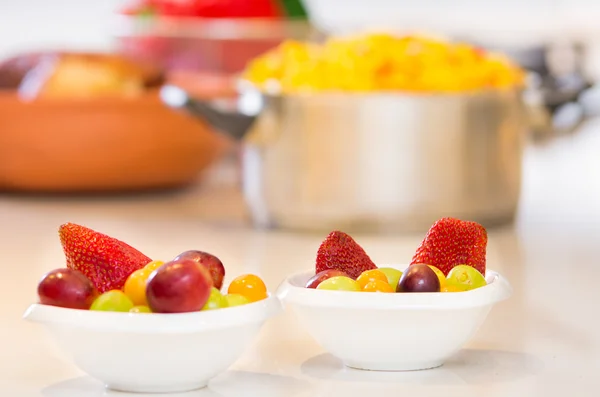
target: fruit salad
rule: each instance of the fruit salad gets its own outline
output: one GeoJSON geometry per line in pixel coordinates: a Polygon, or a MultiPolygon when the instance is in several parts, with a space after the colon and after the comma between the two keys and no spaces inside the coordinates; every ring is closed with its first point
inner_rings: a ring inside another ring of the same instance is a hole
{"type": "Polygon", "coordinates": [[[307,281],[306,288],[343,291],[393,293],[417,293],[464,292],[485,286],[487,235],[486,229],[478,223],[451,218],[442,218],[432,225],[421,244],[417,249],[408,267],[403,271],[389,267],[377,267],[362,247],[349,235],[340,231],[332,231],[319,247],[316,260],[315,275],[307,281]]]}
{"type": "Polygon", "coordinates": [[[268,295],[266,286],[261,278],[253,274],[240,275],[231,281],[225,294],[222,290],[225,274],[225,267],[219,258],[207,252],[196,250],[185,251],[168,262],[154,260],[122,241],[77,224],[67,223],[59,227],[59,234],[66,259],[66,267],[52,270],[43,277],[38,286],[39,303],[66,308],[97,311],[141,313],[180,313],[213,310],[239,306],[265,299],[268,295]]]}

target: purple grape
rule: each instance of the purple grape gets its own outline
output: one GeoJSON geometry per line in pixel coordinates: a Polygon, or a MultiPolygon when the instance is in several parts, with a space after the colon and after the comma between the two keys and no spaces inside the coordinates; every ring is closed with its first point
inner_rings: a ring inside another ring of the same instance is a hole
{"type": "Polygon", "coordinates": [[[440,292],[440,282],[438,277],[434,271],[426,265],[422,264],[417,264],[409,267],[403,274],[399,281],[396,291],[399,292],[440,292]]]}
{"type": "Polygon", "coordinates": [[[212,278],[214,287],[220,290],[222,286],[225,275],[225,269],[221,261],[215,256],[206,252],[194,250],[186,251],[177,256],[173,261],[186,260],[191,260],[205,267],[209,272],[212,278]]]}

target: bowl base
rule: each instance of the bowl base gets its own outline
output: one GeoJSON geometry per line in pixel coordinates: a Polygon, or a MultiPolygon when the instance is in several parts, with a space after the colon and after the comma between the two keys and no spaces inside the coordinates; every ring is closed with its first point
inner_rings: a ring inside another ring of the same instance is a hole
{"type": "Polygon", "coordinates": [[[442,366],[443,362],[436,361],[426,362],[414,362],[392,363],[370,362],[361,362],[348,360],[344,361],[344,365],[350,368],[361,370],[374,371],[400,372],[403,371],[415,371],[433,369],[442,366]]]}
{"type": "Polygon", "coordinates": [[[158,393],[182,393],[200,389],[207,386],[207,382],[200,382],[202,383],[179,384],[160,386],[153,386],[133,384],[106,384],[105,387],[109,390],[120,392],[133,393],[160,394],[158,393]]]}

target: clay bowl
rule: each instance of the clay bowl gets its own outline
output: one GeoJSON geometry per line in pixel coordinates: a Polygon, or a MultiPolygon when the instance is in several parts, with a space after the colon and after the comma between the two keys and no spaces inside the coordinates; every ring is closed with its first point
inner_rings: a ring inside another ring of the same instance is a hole
{"type": "Polygon", "coordinates": [[[39,99],[24,103],[13,90],[0,91],[0,191],[63,193],[70,192],[111,192],[171,188],[186,185],[195,181],[201,172],[222,154],[230,144],[225,138],[211,130],[207,125],[183,113],[177,112],[164,106],[155,90],[134,98],[60,99],[39,99]]]}

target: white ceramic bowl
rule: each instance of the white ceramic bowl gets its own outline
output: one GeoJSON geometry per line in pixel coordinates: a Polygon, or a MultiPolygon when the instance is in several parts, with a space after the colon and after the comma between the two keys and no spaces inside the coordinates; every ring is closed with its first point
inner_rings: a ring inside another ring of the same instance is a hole
{"type": "MultiPolygon", "coordinates": [[[[357,369],[394,371],[427,369],[440,366],[473,336],[485,319],[494,304],[509,297],[512,290],[507,280],[497,273],[487,269],[486,276],[489,285],[471,291],[454,293],[401,293],[393,294],[335,291],[308,289],[303,286],[315,272],[307,272],[291,276],[280,285],[277,294],[286,307],[291,308],[305,328],[323,348],[343,361],[345,365],[357,369]]],[[[407,266],[390,266],[403,270],[407,266]]]]}
{"type": "Polygon", "coordinates": [[[204,387],[210,379],[228,368],[252,342],[266,320],[279,312],[281,305],[276,297],[272,296],[264,300],[246,305],[213,311],[178,314],[138,314],[76,310],[37,304],[30,305],[23,318],[46,325],[62,348],[72,356],[76,365],[91,376],[100,380],[110,389],[129,392],[143,392],[148,393],[188,391],[204,387]]]}

